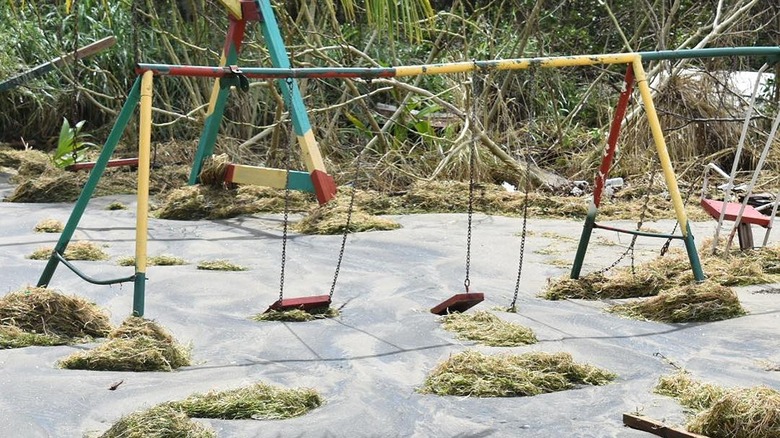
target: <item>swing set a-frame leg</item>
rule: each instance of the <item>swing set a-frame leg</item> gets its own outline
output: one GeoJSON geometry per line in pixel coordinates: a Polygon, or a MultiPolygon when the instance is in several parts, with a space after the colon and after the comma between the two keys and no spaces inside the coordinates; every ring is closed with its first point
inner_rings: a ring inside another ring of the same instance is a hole
{"type": "Polygon", "coordinates": [[[56,254],[63,255],[83,215],[88,203],[92,196],[123,133],[127,126],[140,99],[141,78],[138,77],[131,89],[127,99],[102,149],[101,153],[92,170],[75,204],[71,214],[63,230],[52,254],[37,284],[40,287],[48,286],[59,263],[60,259],[56,254]]]}

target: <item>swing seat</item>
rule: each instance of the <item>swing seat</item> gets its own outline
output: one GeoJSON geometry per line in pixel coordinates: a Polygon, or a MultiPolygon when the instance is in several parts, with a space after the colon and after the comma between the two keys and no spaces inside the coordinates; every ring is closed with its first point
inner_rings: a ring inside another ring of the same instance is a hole
{"type": "Polygon", "coordinates": [[[290,298],[286,298],[275,302],[265,312],[275,311],[302,310],[308,312],[317,309],[328,308],[331,303],[331,299],[329,295],[320,295],[316,296],[311,296],[290,298]]]}
{"type": "MultiPolygon", "coordinates": [[[[765,228],[769,226],[770,218],[762,214],[752,206],[747,205],[744,210],[741,222],[758,225],[765,228]]],[[[702,208],[715,219],[719,219],[720,212],[723,207],[724,202],[710,199],[702,199],[701,204],[702,208]]],[[[730,221],[735,221],[741,208],[741,203],[731,203],[727,203],[724,219],[730,221]]]]}
{"type": "MultiPolygon", "coordinates": [[[[750,205],[746,205],[739,225],[737,229],[738,238],[741,250],[754,249],[753,232],[752,234],[751,223],[766,228],[770,226],[770,218],[760,213],[757,209],[750,205]]],[[[724,202],[710,199],[700,199],[701,207],[716,220],[720,217],[720,212],[723,207],[724,202]]],[[[725,212],[724,219],[730,221],[735,221],[743,204],[739,203],[727,203],[725,212]]]]}
{"type": "Polygon", "coordinates": [[[452,313],[459,313],[467,310],[484,300],[484,293],[463,293],[461,294],[457,294],[444,301],[431,309],[430,312],[438,315],[444,315],[452,313]]]}

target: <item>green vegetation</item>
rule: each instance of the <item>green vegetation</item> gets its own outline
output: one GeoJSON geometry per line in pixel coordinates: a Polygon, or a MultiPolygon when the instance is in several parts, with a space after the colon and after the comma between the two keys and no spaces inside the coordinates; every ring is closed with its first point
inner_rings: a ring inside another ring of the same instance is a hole
{"type": "MultiPolygon", "coordinates": [[[[174,266],[185,265],[188,263],[182,258],[169,255],[151,256],[147,258],[147,266],[174,266]]],[[[129,256],[127,257],[123,257],[117,260],[117,264],[121,266],[135,266],[135,256],[129,256]]]]}

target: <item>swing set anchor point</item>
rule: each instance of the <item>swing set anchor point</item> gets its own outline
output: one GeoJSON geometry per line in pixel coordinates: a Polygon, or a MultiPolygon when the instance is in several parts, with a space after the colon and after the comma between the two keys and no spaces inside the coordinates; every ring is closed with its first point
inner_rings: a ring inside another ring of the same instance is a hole
{"type": "Polygon", "coordinates": [[[452,313],[462,313],[478,304],[484,300],[484,294],[478,292],[476,293],[463,293],[454,295],[448,299],[434,307],[430,311],[435,314],[443,316],[452,313]]]}
{"type": "Polygon", "coordinates": [[[265,313],[268,313],[272,311],[278,311],[301,310],[308,312],[318,309],[321,309],[330,307],[331,301],[331,297],[328,295],[318,295],[316,296],[311,296],[282,299],[275,302],[267,309],[265,313]]]}

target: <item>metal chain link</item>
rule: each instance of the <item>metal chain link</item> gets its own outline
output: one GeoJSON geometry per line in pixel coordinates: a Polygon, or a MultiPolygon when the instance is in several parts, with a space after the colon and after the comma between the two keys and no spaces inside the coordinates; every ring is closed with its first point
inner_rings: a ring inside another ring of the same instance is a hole
{"type": "Polygon", "coordinates": [[[477,101],[476,97],[478,92],[478,68],[475,61],[474,73],[472,74],[471,89],[470,115],[471,131],[472,134],[469,145],[469,189],[467,219],[467,235],[465,265],[465,275],[464,284],[465,292],[468,293],[470,285],[470,268],[472,239],[473,217],[474,189],[475,183],[476,151],[476,144],[478,140],[476,130],[477,119],[476,115],[477,111],[477,101]]]}
{"type": "MultiPolygon", "coordinates": [[[[631,269],[632,275],[635,275],[635,253],[634,249],[638,236],[633,234],[631,242],[624,252],[609,266],[596,272],[598,274],[604,274],[615,267],[630,253],[631,269]]],[[[650,179],[640,215],[635,230],[640,231],[646,216],[647,211],[649,206],[650,196],[655,178],[656,173],[654,172],[650,174],[650,179]]]]}
{"type": "Polygon", "coordinates": [[[524,149],[525,161],[525,175],[524,194],[523,217],[517,274],[512,301],[507,311],[516,312],[516,303],[518,298],[523,266],[525,247],[527,235],[527,226],[530,186],[531,184],[530,167],[531,161],[529,144],[534,143],[535,121],[535,113],[533,105],[535,100],[537,84],[536,83],[536,65],[530,65],[530,76],[529,80],[531,85],[529,100],[530,104],[528,108],[529,115],[528,139],[524,149]]]}
{"type": "Polygon", "coordinates": [[[283,301],[284,295],[285,270],[286,264],[286,250],[288,237],[290,192],[289,186],[290,176],[292,150],[295,142],[295,133],[293,123],[292,104],[291,106],[293,91],[293,78],[287,78],[286,83],[289,97],[288,104],[288,111],[290,116],[289,137],[285,150],[285,180],[283,230],[282,239],[281,262],[280,277],[279,298],[279,302],[283,301]]]}
{"type": "Polygon", "coordinates": [[[350,228],[356,193],[358,186],[359,173],[361,165],[361,161],[363,153],[368,145],[367,145],[359,151],[356,157],[353,180],[349,203],[348,207],[347,216],[336,266],[333,279],[329,293],[329,299],[332,299],[334,294],[345,250],[346,243],[350,228]]]}

